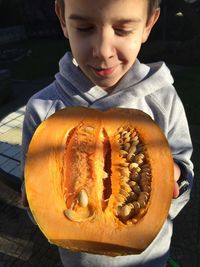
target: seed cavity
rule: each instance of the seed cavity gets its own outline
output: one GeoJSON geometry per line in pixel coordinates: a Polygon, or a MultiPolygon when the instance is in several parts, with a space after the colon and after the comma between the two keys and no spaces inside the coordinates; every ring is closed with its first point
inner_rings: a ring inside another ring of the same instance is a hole
{"type": "Polygon", "coordinates": [[[94,212],[94,210],[91,206],[88,192],[90,189],[92,182],[91,173],[93,173],[93,166],[91,157],[94,153],[96,148],[95,146],[94,139],[97,130],[89,125],[85,125],[82,122],[74,128],[69,131],[66,142],[66,149],[63,155],[63,164],[66,168],[63,168],[63,173],[64,181],[62,182],[63,190],[63,197],[66,204],[66,208],[63,212],[66,218],[73,221],[80,222],[87,220],[89,220],[94,212]],[[85,166],[81,169],[80,166],[85,166]],[[88,188],[88,183],[90,185],[88,188]],[[68,154],[68,150],[70,151],[68,154]]]}
{"type": "MultiPolygon", "coordinates": [[[[113,203],[113,212],[117,219],[125,224],[136,223],[144,216],[148,208],[150,198],[152,177],[151,168],[148,159],[148,152],[138,132],[135,128],[126,125],[118,128],[114,134],[115,144],[118,148],[114,153],[119,153],[119,163],[117,163],[117,169],[119,173],[119,187],[116,191],[114,196],[115,200],[113,203]]],[[[68,146],[71,146],[71,152],[69,160],[73,159],[77,167],[70,180],[66,178],[66,192],[63,194],[66,201],[66,209],[62,212],[70,221],[81,222],[94,218],[95,214],[95,204],[91,204],[90,193],[92,190],[92,183],[98,182],[91,175],[95,173],[93,159],[98,144],[95,144],[93,140],[99,140],[95,137],[98,131],[93,127],[89,125],[79,125],[70,132],[69,137],[66,143],[66,151],[68,146]],[[83,169],[77,164],[81,164],[85,167],[83,169]],[[88,191],[88,184],[90,184],[90,188],[88,191]]],[[[102,174],[102,181],[97,183],[102,185],[102,190],[98,196],[100,196],[96,201],[102,200],[99,206],[103,213],[109,205],[109,201],[112,195],[112,145],[105,129],[101,129],[101,144],[100,148],[103,152],[104,163],[102,174]]]]}
{"type": "Polygon", "coordinates": [[[151,169],[150,165],[148,161],[148,157],[147,152],[144,145],[141,140],[139,134],[136,129],[125,126],[118,128],[115,135],[120,150],[119,155],[121,157],[122,161],[120,165],[119,171],[121,175],[121,184],[115,207],[115,214],[122,222],[126,224],[130,222],[137,223],[140,218],[144,215],[147,209],[148,205],[149,198],[151,190],[151,169]]]}
{"type": "Polygon", "coordinates": [[[108,201],[112,193],[111,178],[112,173],[111,172],[111,147],[110,143],[109,138],[104,128],[103,130],[103,140],[104,138],[103,145],[104,163],[104,169],[103,173],[106,174],[103,178],[103,186],[102,201],[102,209],[105,210],[108,204],[108,201]]]}

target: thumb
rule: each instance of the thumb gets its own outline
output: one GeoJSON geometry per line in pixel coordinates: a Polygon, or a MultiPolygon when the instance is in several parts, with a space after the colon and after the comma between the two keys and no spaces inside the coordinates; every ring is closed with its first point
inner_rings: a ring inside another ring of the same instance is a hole
{"type": "Polygon", "coordinates": [[[177,182],[175,180],[174,185],[173,198],[176,198],[174,199],[178,198],[179,194],[179,186],[177,182]]]}

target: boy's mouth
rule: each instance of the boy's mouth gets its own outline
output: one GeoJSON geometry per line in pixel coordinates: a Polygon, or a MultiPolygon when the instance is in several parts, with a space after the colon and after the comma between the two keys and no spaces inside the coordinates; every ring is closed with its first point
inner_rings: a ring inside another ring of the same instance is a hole
{"type": "Polygon", "coordinates": [[[117,67],[118,66],[113,66],[115,67],[105,68],[96,68],[92,67],[92,68],[96,75],[97,74],[99,76],[103,77],[112,75],[115,70],[117,67]]]}

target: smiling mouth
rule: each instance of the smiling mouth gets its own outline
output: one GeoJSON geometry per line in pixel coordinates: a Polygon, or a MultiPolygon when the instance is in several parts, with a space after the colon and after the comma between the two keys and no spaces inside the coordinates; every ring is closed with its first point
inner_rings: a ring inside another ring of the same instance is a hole
{"type": "Polygon", "coordinates": [[[115,70],[117,67],[118,66],[113,66],[115,67],[105,68],[96,68],[92,67],[92,68],[96,75],[97,74],[99,76],[104,77],[112,75],[115,70]]]}

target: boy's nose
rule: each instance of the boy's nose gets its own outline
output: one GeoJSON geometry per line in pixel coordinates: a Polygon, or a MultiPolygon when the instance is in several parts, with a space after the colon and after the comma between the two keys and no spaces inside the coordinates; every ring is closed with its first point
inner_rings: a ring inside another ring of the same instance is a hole
{"type": "Polygon", "coordinates": [[[94,37],[93,48],[93,57],[95,57],[102,60],[108,59],[114,57],[115,52],[115,48],[114,47],[112,38],[109,33],[108,31],[107,33],[99,34],[95,39],[94,37]]]}

